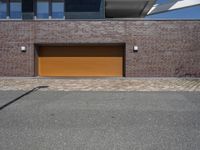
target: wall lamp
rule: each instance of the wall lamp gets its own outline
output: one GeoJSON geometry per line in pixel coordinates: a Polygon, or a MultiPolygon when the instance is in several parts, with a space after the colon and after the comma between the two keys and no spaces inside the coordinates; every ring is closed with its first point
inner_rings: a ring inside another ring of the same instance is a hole
{"type": "Polygon", "coordinates": [[[139,49],[138,46],[134,45],[136,46],[133,46],[133,52],[138,52],[139,49]]]}
{"type": "Polygon", "coordinates": [[[26,52],[26,47],[25,46],[21,46],[21,52],[26,52]]]}

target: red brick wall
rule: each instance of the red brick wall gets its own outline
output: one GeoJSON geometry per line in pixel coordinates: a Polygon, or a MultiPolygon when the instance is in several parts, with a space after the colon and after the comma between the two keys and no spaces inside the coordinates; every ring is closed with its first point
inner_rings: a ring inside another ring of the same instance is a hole
{"type": "Polygon", "coordinates": [[[125,21],[0,21],[0,76],[34,76],[34,44],[61,44],[78,43],[76,44],[85,43],[126,43],[125,71],[126,77],[184,77],[188,76],[195,77],[200,77],[200,21],[132,21],[125,21]],[[136,45],[139,47],[139,52],[133,54],[133,46],[136,45]],[[26,46],[27,52],[23,54],[20,50],[21,46],[26,46]]]}

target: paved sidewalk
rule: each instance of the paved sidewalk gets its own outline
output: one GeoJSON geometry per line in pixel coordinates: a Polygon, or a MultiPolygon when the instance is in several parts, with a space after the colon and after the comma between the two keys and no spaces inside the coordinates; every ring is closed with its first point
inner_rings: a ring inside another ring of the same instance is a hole
{"type": "Polygon", "coordinates": [[[7,78],[3,77],[1,78],[0,79],[0,90],[6,91],[11,90],[29,90],[37,86],[49,86],[49,88],[42,90],[63,91],[200,91],[200,79],[194,79],[190,78],[186,79],[182,78],[103,78],[99,79],[93,78],[95,79],[87,78],[82,79],[80,78],[75,79],[65,78],[58,79],[46,78],[7,78]]]}

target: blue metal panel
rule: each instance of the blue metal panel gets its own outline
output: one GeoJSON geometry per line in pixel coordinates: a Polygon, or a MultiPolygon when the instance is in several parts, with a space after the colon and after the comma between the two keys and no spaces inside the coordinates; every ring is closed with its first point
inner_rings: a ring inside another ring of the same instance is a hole
{"type": "Polygon", "coordinates": [[[7,4],[6,0],[0,0],[0,19],[5,19],[7,16],[7,4]]]}
{"type": "Polygon", "coordinates": [[[64,2],[62,2],[52,1],[52,18],[60,19],[64,18],[64,2]]]}
{"type": "Polygon", "coordinates": [[[21,19],[22,17],[22,4],[21,0],[11,0],[10,3],[10,18],[15,19],[21,19]]]}
{"type": "Polygon", "coordinates": [[[41,1],[37,1],[37,18],[42,19],[48,19],[49,17],[49,1],[43,1],[39,0],[41,1]]]}

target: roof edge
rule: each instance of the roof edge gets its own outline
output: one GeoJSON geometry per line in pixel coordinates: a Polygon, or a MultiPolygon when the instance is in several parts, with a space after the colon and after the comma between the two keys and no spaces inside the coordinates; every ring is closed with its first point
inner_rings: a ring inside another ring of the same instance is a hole
{"type": "Polygon", "coordinates": [[[147,16],[147,14],[153,6],[155,4],[156,0],[149,0],[143,10],[140,16],[141,18],[145,18],[143,17],[147,16]]]}

